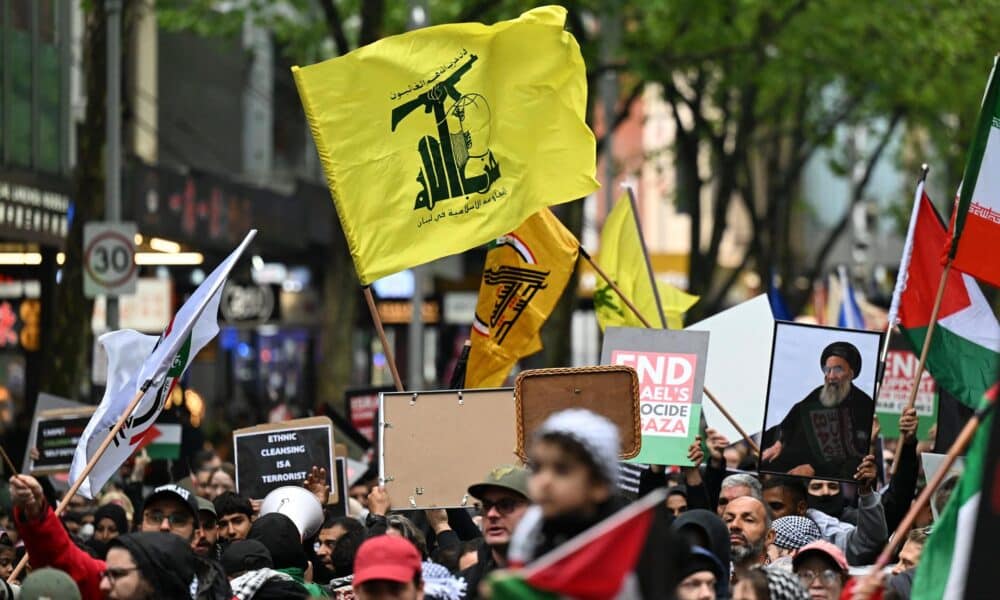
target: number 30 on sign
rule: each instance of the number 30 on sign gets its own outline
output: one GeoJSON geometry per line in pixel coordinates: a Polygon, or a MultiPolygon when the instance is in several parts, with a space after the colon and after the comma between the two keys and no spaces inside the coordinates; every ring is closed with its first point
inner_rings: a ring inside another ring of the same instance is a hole
{"type": "Polygon", "coordinates": [[[97,295],[117,296],[135,293],[138,272],[135,263],[135,247],[134,240],[137,229],[135,223],[86,223],[84,227],[84,249],[83,256],[84,278],[84,295],[91,299],[97,295]]]}

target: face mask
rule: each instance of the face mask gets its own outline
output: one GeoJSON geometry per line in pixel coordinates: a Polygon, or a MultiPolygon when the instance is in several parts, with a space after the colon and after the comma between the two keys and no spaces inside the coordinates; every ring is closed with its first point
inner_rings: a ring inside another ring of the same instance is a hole
{"type": "Polygon", "coordinates": [[[807,494],[807,503],[809,507],[818,510],[834,517],[839,518],[843,512],[845,505],[844,495],[841,492],[831,496],[818,496],[807,494]]]}
{"type": "Polygon", "coordinates": [[[80,538],[85,540],[89,539],[93,536],[94,532],[94,525],[89,523],[85,523],[80,529],[78,534],[80,538]]]}

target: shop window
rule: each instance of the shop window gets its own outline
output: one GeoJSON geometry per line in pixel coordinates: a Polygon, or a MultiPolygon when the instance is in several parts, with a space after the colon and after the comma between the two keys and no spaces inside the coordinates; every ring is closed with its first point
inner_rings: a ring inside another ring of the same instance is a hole
{"type": "Polygon", "coordinates": [[[52,0],[0,0],[0,84],[0,154],[9,164],[50,172],[59,172],[65,138],[63,134],[64,108],[62,104],[62,67],[59,4],[52,0]]]}

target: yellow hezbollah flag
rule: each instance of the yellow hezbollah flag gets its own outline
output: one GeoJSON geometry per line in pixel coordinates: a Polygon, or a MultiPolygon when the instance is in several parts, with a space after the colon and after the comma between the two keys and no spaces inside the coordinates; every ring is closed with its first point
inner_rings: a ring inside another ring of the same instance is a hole
{"type": "Polygon", "coordinates": [[[587,90],[585,68],[576,40],[564,28],[566,9],[548,5],[522,14],[519,18],[489,26],[469,22],[431,27],[384,39],[340,57],[303,68],[293,67],[294,77],[361,284],[366,285],[383,276],[479,245],[514,229],[541,208],[583,197],[595,190],[595,137],[584,122],[587,90]]]}
{"type": "Polygon", "coordinates": [[[515,231],[497,239],[490,246],[486,259],[473,326],[472,343],[468,361],[465,388],[501,386],[515,362],[522,357],[538,352],[542,347],[539,331],[558,301],[574,270],[579,248],[578,241],[547,208],[531,217],[515,231]]]}
{"type": "MultiPolygon", "coordinates": [[[[638,223],[632,210],[632,205],[628,197],[624,196],[618,202],[606,219],[601,235],[599,260],[602,268],[653,327],[660,328],[661,321],[647,268],[641,240],[638,235],[638,223]]],[[[596,316],[602,330],[609,326],[644,327],[643,323],[612,289],[608,283],[598,278],[594,299],[596,316]]],[[[688,294],[666,283],[657,281],[657,288],[668,327],[672,329],[683,328],[683,315],[700,297],[688,294]]]]}

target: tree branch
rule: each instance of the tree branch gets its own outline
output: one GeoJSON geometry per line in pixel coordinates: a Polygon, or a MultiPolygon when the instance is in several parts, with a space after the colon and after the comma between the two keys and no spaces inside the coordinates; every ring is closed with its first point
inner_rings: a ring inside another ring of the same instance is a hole
{"type": "MultiPolygon", "coordinates": [[[[849,204],[843,215],[820,248],[813,262],[813,266],[808,275],[809,281],[814,281],[820,275],[827,257],[842,234],[846,231],[853,210],[861,200],[873,174],[876,166],[889,143],[891,138],[902,118],[903,109],[895,109],[889,124],[875,149],[868,159],[862,176],[854,187],[849,204]]],[[[792,307],[793,314],[797,314],[804,304],[808,291],[803,296],[797,295],[792,307]]]]}
{"type": "Polygon", "coordinates": [[[359,39],[359,46],[363,46],[377,40],[381,37],[381,33],[385,10],[384,0],[364,0],[361,4],[361,8],[360,12],[361,20],[359,39]]]}
{"type": "Polygon", "coordinates": [[[319,4],[323,10],[328,30],[335,43],[336,49],[338,55],[343,55],[350,51],[350,48],[344,30],[342,20],[334,0],[319,0],[319,4]]]}
{"type": "Polygon", "coordinates": [[[632,106],[635,100],[640,97],[643,91],[645,82],[640,80],[632,89],[617,112],[610,126],[606,128],[605,134],[597,141],[596,147],[597,155],[601,154],[610,136],[631,114],[632,106]]]}

